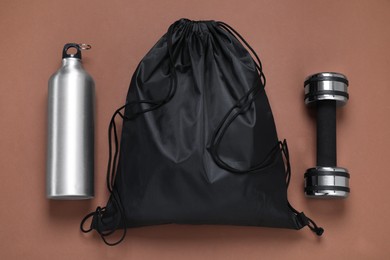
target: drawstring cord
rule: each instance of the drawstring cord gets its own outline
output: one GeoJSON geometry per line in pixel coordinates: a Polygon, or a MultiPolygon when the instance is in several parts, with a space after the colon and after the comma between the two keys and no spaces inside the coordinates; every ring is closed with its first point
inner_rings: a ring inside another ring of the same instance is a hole
{"type": "Polygon", "coordinates": [[[246,170],[240,170],[229,165],[224,161],[222,159],[219,154],[219,146],[228,128],[239,115],[245,113],[250,107],[259,93],[261,88],[265,89],[266,79],[262,69],[262,64],[257,54],[249,44],[239,33],[226,23],[222,22],[217,22],[217,25],[235,38],[241,40],[244,44],[251,52],[255,57],[254,63],[259,77],[252,87],[229,109],[214,131],[211,137],[209,150],[213,159],[218,166],[230,172],[237,173],[243,173],[256,172],[272,165],[276,160],[279,149],[279,144],[276,144],[270,151],[264,160],[258,164],[246,170]]]}
{"type": "MultiPolygon", "coordinates": [[[[298,212],[288,201],[288,206],[294,213],[297,217],[298,221],[300,222],[303,227],[308,226],[312,232],[313,231],[316,235],[320,236],[323,234],[324,230],[322,227],[318,227],[314,221],[308,217],[302,212],[298,212]]],[[[287,143],[287,142],[284,138],[284,141],[279,143],[281,150],[285,158],[286,163],[286,185],[288,189],[288,187],[290,183],[291,175],[291,168],[289,154],[287,143]]]]}
{"type": "Polygon", "coordinates": [[[106,182],[107,188],[112,198],[112,200],[119,213],[119,221],[116,222],[114,227],[112,230],[104,231],[101,227],[101,223],[104,223],[103,216],[106,210],[106,207],[98,207],[95,211],[88,214],[84,218],[81,222],[80,227],[81,231],[85,233],[92,231],[92,224],[89,229],[85,229],[84,226],[85,222],[92,216],[96,221],[96,231],[97,231],[106,245],[112,246],[116,245],[123,241],[126,235],[127,231],[126,226],[125,215],[123,207],[118,192],[114,189],[115,171],[119,149],[119,144],[115,119],[117,115],[123,116],[120,111],[127,105],[125,105],[116,110],[111,119],[109,126],[108,134],[109,148],[109,156],[107,169],[106,182]],[[122,221],[123,227],[123,232],[119,240],[115,242],[109,242],[106,237],[114,233],[116,229],[120,226],[120,221],[122,221]],[[112,155],[112,131],[114,134],[114,141],[115,147],[114,158],[112,155]]]}
{"type": "Polygon", "coordinates": [[[104,221],[103,217],[107,207],[99,207],[93,212],[86,215],[81,222],[80,227],[81,231],[85,233],[91,232],[93,230],[92,225],[87,229],[84,228],[85,222],[90,218],[96,219],[96,231],[97,231],[106,245],[114,246],[122,242],[125,237],[127,232],[125,211],[118,192],[114,187],[119,150],[119,143],[115,118],[119,115],[124,121],[128,121],[134,119],[140,115],[157,109],[170,101],[176,93],[177,83],[176,71],[173,56],[173,44],[172,39],[174,30],[179,21],[170,26],[166,35],[167,37],[167,45],[169,60],[169,67],[172,81],[171,82],[169,90],[166,96],[160,100],[138,100],[127,103],[116,110],[113,115],[110,122],[108,131],[109,151],[109,155],[106,179],[107,188],[110,194],[115,207],[119,210],[119,219],[115,224],[113,230],[103,230],[101,226],[104,221]],[[130,110],[130,117],[120,112],[125,108],[143,104],[151,105],[149,108],[142,109],[134,113],[130,110]],[[123,232],[120,238],[114,242],[109,242],[106,237],[113,234],[122,224],[123,232]],[[113,156],[112,145],[112,132],[114,135],[114,144],[115,150],[113,156]]]}
{"type": "MultiPolygon", "coordinates": [[[[257,165],[245,170],[235,169],[222,160],[218,154],[219,146],[224,135],[228,128],[239,115],[245,113],[250,107],[259,92],[257,81],[252,88],[248,90],[248,92],[238,100],[234,106],[228,111],[215,130],[212,136],[210,150],[211,155],[217,165],[226,170],[235,173],[249,173],[262,170],[272,165],[277,160],[279,151],[281,151],[285,158],[286,163],[286,186],[289,186],[291,178],[291,168],[288,148],[286,139],[282,142],[280,141],[272,148],[264,160],[257,165]],[[233,110],[236,112],[232,114],[233,110]]],[[[262,69],[262,64],[258,56],[254,50],[249,44],[237,31],[227,24],[223,22],[217,22],[217,25],[229,33],[238,40],[241,40],[254,56],[256,60],[253,60],[255,64],[259,77],[259,85],[264,89],[266,84],[266,79],[262,69]]],[[[302,226],[307,226],[315,233],[319,236],[323,235],[324,229],[317,226],[315,222],[304,214],[303,212],[298,212],[288,201],[288,206],[296,215],[302,226]]]]}

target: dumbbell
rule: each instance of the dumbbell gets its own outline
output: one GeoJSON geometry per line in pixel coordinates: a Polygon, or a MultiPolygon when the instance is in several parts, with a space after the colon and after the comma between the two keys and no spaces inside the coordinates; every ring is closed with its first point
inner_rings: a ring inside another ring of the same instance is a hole
{"type": "Polygon", "coordinates": [[[347,198],[350,192],[349,183],[350,176],[347,168],[337,167],[336,138],[336,108],[345,105],[349,98],[348,89],[348,81],[347,77],[339,73],[329,72],[322,72],[307,77],[304,83],[305,97],[304,101],[306,105],[316,108],[317,116],[317,166],[312,168],[307,169],[304,175],[305,181],[304,191],[306,196],[312,198],[347,198]]]}

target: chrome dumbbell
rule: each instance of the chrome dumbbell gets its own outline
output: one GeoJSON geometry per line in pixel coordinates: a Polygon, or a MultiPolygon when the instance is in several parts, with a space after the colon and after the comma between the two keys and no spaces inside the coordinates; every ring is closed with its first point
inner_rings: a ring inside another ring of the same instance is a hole
{"type": "Polygon", "coordinates": [[[347,168],[337,167],[336,138],[336,108],[345,105],[349,98],[348,89],[348,79],[343,75],[339,73],[329,72],[322,72],[310,76],[304,81],[305,97],[305,104],[316,108],[317,112],[317,166],[307,170],[304,176],[305,180],[305,196],[313,198],[347,198],[350,192],[349,183],[350,176],[347,168]]]}

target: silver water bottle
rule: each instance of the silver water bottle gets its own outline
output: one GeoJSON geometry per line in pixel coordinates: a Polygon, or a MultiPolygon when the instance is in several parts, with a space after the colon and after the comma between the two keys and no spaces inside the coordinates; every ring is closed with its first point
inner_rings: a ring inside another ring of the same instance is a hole
{"type": "Polygon", "coordinates": [[[94,110],[95,88],[93,79],[84,69],[81,62],[81,49],[90,49],[90,45],[82,44],[69,43],[64,46],[62,57],[62,67],[50,77],[48,85],[48,128],[47,151],[46,188],[47,199],[86,199],[93,198],[94,194],[94,110]],[[69,54],[70,50],[74,50],[75,54],[69,54]]]}

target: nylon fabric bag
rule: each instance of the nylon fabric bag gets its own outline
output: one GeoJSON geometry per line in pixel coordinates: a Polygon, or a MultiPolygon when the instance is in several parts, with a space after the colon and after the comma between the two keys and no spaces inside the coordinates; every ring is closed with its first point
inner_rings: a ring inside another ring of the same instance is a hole
{"type": "Polygon", "coordinates": [[[319,235],[323,232],[313,221],[293,208],[288,202],[287,193],[290,171],[287,143],[278,141],[273,115],[264,88],[266,82],[258,56],[244,39],[231,27],[225,23],[213,21],[193,21],[181,19],[170,26],[167,32],[145,56],[136,69],[131,81],[125,104],[114,112],[109,129],[109,155],[107,185],[110,195],[107,205],[87,215],[81,223],[81,228],[85,233],[95,229],[108,245],[115,245],[122,241],[126,234],[127,228],[171,223],[184,224],[211,224],[256,226],[298,229],[307,226],[319,235]],[[118,241],[110,242],[108,238],[116,229],[122,229],[123,235],[118,241]],[[115,119],[118,115],[123,121],[120,146],[115,119]],[[92,216],[90,228],[84,229],[85,221],[92,216]]]}

